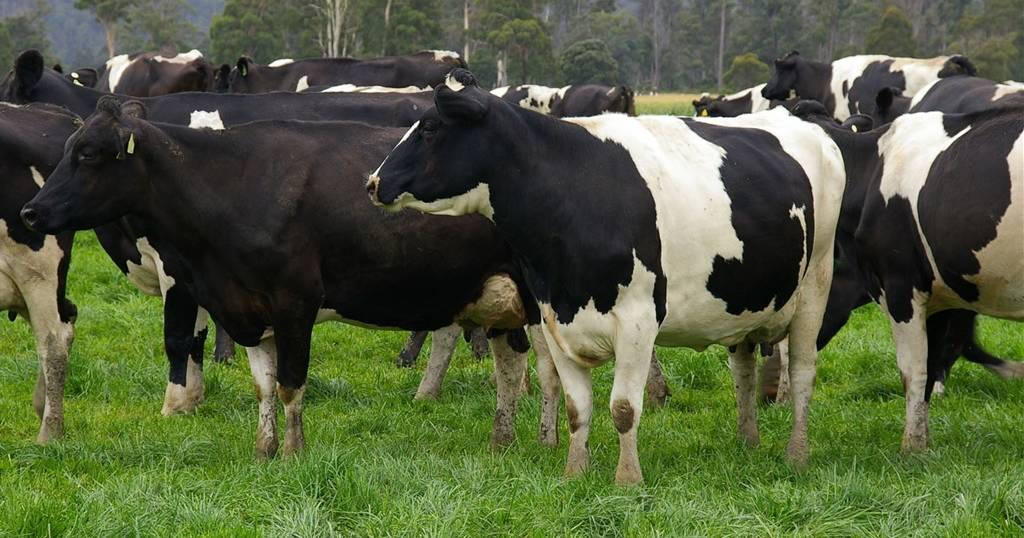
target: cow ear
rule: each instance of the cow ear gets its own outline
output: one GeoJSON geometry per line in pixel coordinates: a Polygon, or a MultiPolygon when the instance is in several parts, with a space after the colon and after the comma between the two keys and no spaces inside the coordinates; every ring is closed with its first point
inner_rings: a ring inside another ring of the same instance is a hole
{"type": "Polygon", "coordinates": [[[121,116],[124,118],[128,118],[146,120],[148,116],[148,111],[145,105],[141,101],[134,100],[126,102],[121,105],[121,116]]]}
{"type": "Polygon", "coordinates": [[[886,110],[891,107],[895,96],[894,88],[890,87],[884,87],[879,90],[876,96],[875,102],[877,110],[886,110]]]}
{"type": "Polygon", "coordinates": [[[486,99],[477,88],[456,91],[445,85],[439,85],[435,93],[435,105],[443,120],[471,122],[476,122],[486,116],[489,107],[486,99]]]}
{"type": "Polygon", "coordinates": [[[238,60],[236,64],[239,73],[242,77],[246,77],[248,73],[252,60],[245,56],[241,56],[238,60]]]}
{"type": "Polygon", "coordinates": [[[40,81],[43,75],[44,63],[42,55],[39,51],[32,49],[24,52],[16,59],[14,68],[16,84],[22,94],[26,94],[36,86],[40,81]]]}
{"type": "Polygon", "coordinates": [[[57,63],[52,66],[52,70],[58,73],[63,74],[64,72],[61,64],[57,63]]]}

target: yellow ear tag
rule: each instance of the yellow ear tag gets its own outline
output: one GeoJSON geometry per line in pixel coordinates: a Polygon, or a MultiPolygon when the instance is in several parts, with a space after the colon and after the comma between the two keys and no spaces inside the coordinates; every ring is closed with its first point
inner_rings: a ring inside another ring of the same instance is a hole
{"type": "Polygon", "coordinates": [[[127,144],[126,153],[130,155],[134,153],[135,147],[135,145],[134,134],[132,133],[131,132],[129,140],[127,144]]]}
{"type": "Polygon", "coordinates": [[[72,81],[74,85],[80,86],[84,87],[84,86],[77,78],[72,81]]]}
{"type": "Polygon", "coordinates": [[[857,133],[858,131],[858,129],[856,125],[853,125],[851,126],[852,132],[857,133]]]}
{"type": "Polygon", "coordinates": [[[707,109],[703,109],[700,114],[700,116],[709,116],[708,111],[707,109]]]}

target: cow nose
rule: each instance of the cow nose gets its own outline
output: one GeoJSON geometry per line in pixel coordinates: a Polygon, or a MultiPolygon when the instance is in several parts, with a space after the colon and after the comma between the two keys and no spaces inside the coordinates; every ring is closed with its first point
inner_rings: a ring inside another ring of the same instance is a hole
{"type": "Polygon", "coordinates": [[[29,206],[25,206],[20,212],[20,216],[24,224],[31,229],[35,229],[35,227],[38,222],[38,215],[35,209],[29,206]]]}
{"type": "Polygon", "coordinates": [[[366,187],[367,192],[371,199],[376,200],[377,195],[377,191],[379,183],[379,178],[376,176],[371,176],[367,182],[366,187]]]}

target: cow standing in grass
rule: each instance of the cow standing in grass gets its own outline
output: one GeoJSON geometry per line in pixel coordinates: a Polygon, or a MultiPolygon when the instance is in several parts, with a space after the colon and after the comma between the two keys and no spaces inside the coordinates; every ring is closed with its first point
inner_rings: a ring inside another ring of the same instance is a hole
{"type": "Polygon", "coordinates": [[[0,311],[7,310],[12,321],[19,315],[28,320],[34,333],[39,361],[39,371],[32,404],[41,421],[37,441],[43,443],[61,437],[64,429],[63,398],[69,351],[74,337],[75,306],[66,297],[67,276],[73,241],[73,232],[45,235],[28,229],[18,215],[21,207],[39,191],[45,178],[55,167],[63,150],[63,140],[78,127],[78,118],[60,108],[44,105],[22,106],[0,103],[0,204],[0,311]]]}
{"type": "Polygon", "coordinates": [[[874,110],[876,97],[882,88],[898,88],[904,96],[910,97],[930,83],[940,78],[962,74],[975,75],[974,66],[963,56],[940,56],[928,59],[902,58],[879,55],[862,55],[846,57],[835,61],[830,64],[806,60],[795,50],[774,61],[772,77],[762,90],[762,96],[767,99],[788,99],[793,91],[799,98],[815,100],[823,104],[832,116],[841,121],[859,113],[871,115],[874,110]]]}
{"type": "Polygon", "coordinates": [[[740,437],[749,444],[759,443],[754,394],[754,344],[791,338],[794,425],[787,456],[798,465],[807,462],[807,414],[815,373],[816,341],[831,279],[833,239],[844,184],[843,161],[834,143],[821,130],[781,111],[710,121],[666,117],[610,115],[562,121],[509,104],[481,90],[470,72],[457,69],[435,93],[436,107],[425,114],[371,176],[367,186],[372,201],[393,212],[407,207],[434,214],[481,214],[492,220],[522,262],[529,287],[538,301],[543,330],[563,384],[571,434],[566,475],[577,475],[587,468],[592,405],[591,368],[616,359],[610,407],[621,445],[616,481],[628,485],[643,480],[637,450],[637,430],[643,407],[642,393],[654,344],[703,348],[716,343],[728,346],[738,405],[740,437]]]}

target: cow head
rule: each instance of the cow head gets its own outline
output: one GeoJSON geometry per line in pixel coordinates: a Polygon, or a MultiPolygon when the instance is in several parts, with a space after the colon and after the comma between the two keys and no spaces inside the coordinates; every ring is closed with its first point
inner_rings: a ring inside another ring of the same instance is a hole
{"type": "Polygon", "coordinates": [[[879,90],[876,96],[875,103],[875,109],[871,115],[875,123],[879,125],[890,123],[898,117],[904,114],[909,110],[911,98],[903,96],[901,88],[895,87],[886,87],[879,90]]]}
{"type": "Polygon", "coordinates": [[[0,99],[14,103],[24,103],[32,101],[32,97],[44,75],[44,60],[42,55],[38,50],[31,49],[23,52],[17,57],[13,68],[6,76],[0,86],[0,99]]]}
{"type": "Polygon", "coordinates": [[[375,204],[390,211],[397,211],[407,207],[433,214],[458,215],[476,212],[492,217],[488,186],[483,179],[490,176],[491,167],[498,159],[496,153],[509,145],[498,138],[500,119],[515,113],[509,105],[479,88],[473,75],[467,70],[455,69],[447,77],[446,82],[435,89],[435,107],[428,110],[406,134],[369,179],[367,189],[371,199],[375,204]]]}
{"type": "Polygon", "coordinates": [[[228,92],[231,72],[231,66],[228,64],[221,64],[214,73],[214,91],[218,93],[224,93],[228,92]]]}
{"type": "Polygon", "coordinates": [[[79,68],[65,75],[66,79],[73,84],[91,88],[95,87],[99,79],[98,71],[94,68],[79,68]]]}
{"type": "Polygon", "coordinates": [[[958,75],[977,76],[977,69],[967,56],[955,55],[947,59],[942,68],[937,75],[938,78],[944,78],[958,75]]]}
{"type": "Polygon", "coordinates": [[[63,157],[40,191],[21,211],[21,218],[27,226],[39,232],[51,234],[70,229],[86,229],[95,227],[125,215],[141,200],[147,188],[144,160],[145,137],[139,125],[145,117],[145,107],[137,101],[131,101],[123,105],[113,96],[105,96],[98,102],[96,111],[66,142],[63,157]]]}
{"type": "Polygon", "coordinates": [[[803,61],[798,51],[794,50],[782,57],[775,60],[773,73],[769,81],[762,90],[762,96],[767,99],[783,100],[788,98],[791,91],[795,90],[798,82],[798,70],[799,64],[803,61]]]}
{"type": "Polygon", "coordinates": [[[609,103],[605,110],[612,112],[620,112],[632,116],[636,116],[635,103],[635,93],[633,89],[628,86],[623,85],[614,87],[608,93],[609,103]]]}
{"type": "MultiPolygon", "coordinates": [[[[709,93],[706,92],[701,94],[700,99],[692,100],[692,104],[694,108],[694,116],[702,117],[710,115],[710,106],[714,101],[714,100],[709,93]]],[[[723,96],[719,96],[720,100],[723,96]]]]}

